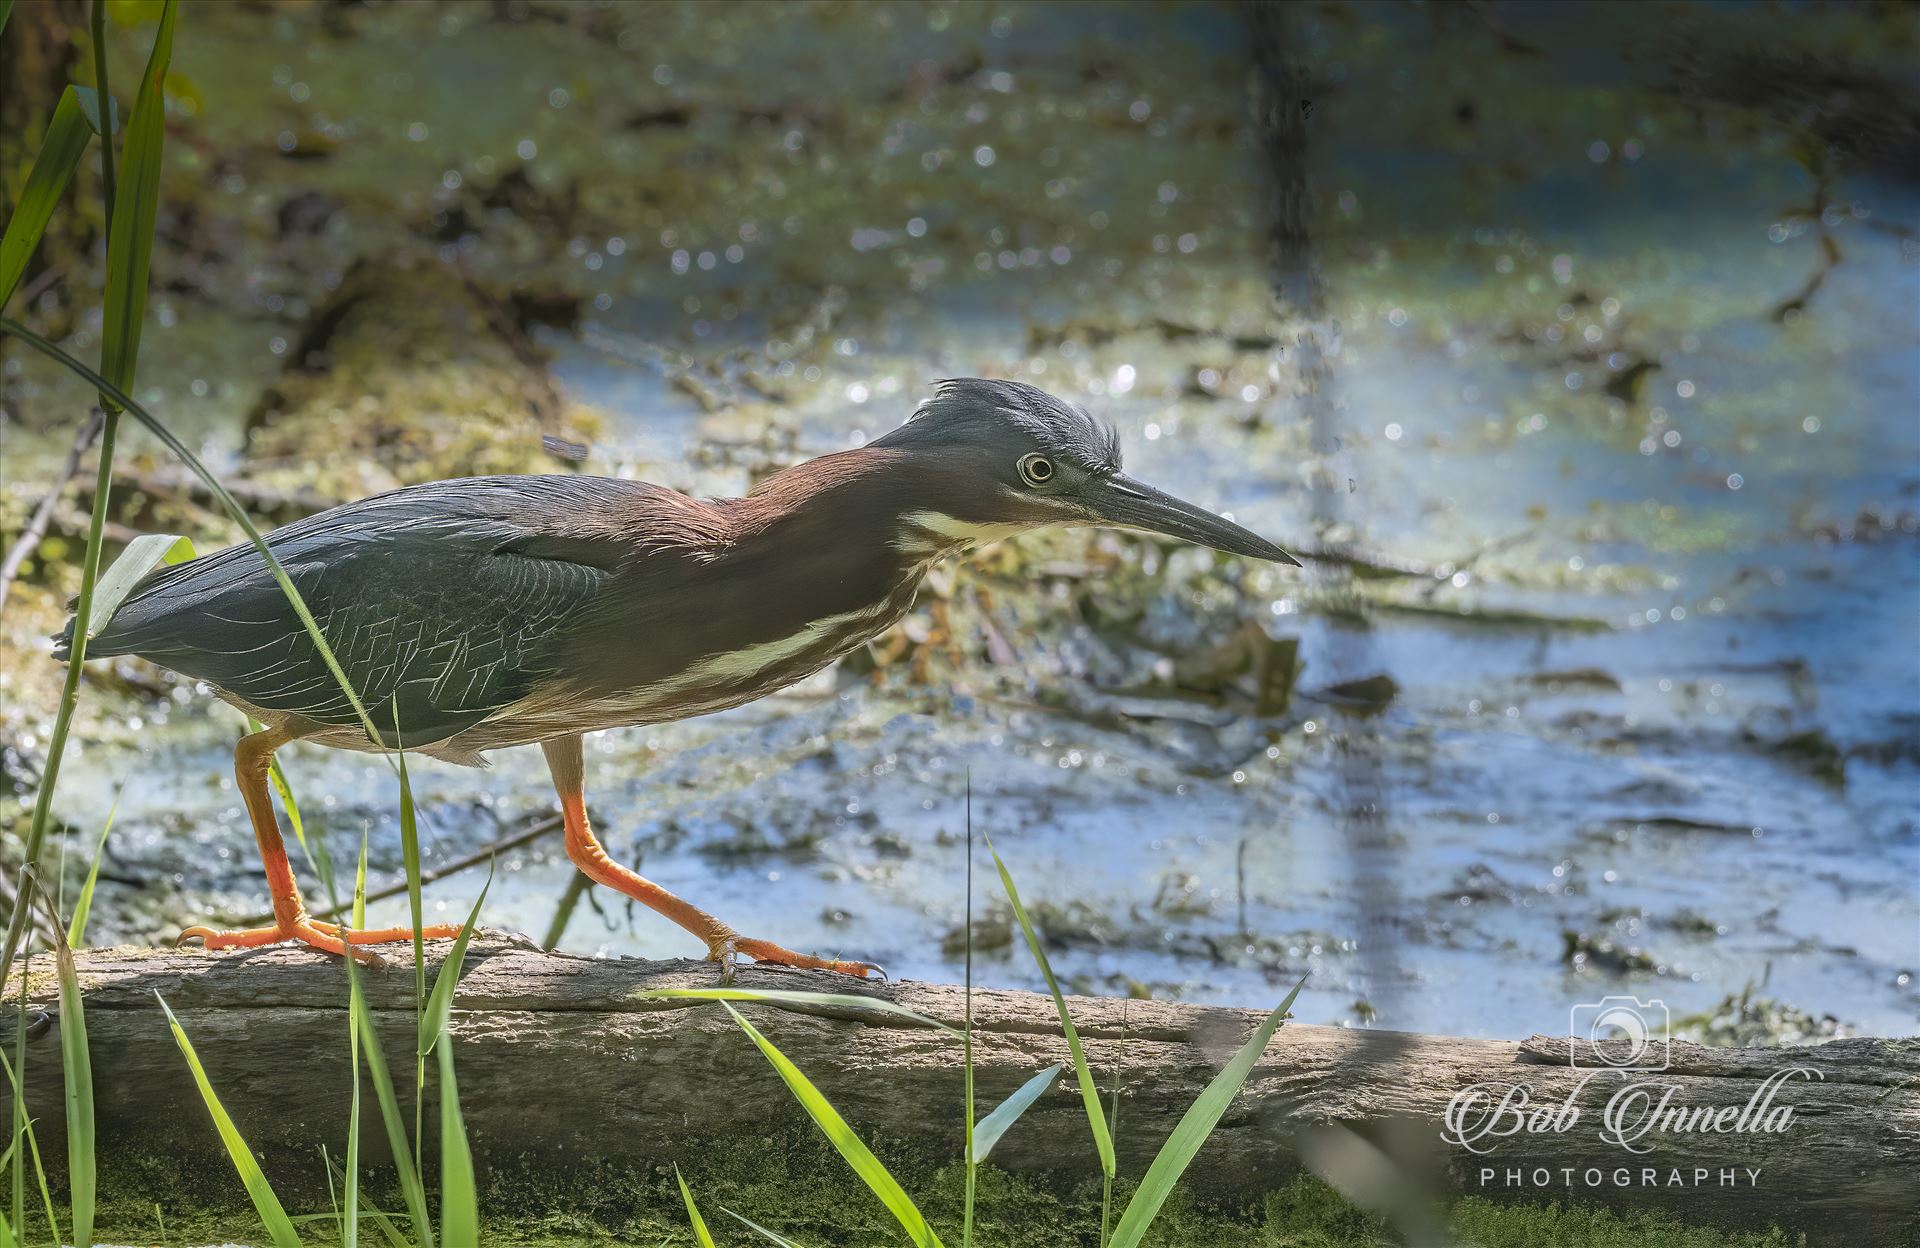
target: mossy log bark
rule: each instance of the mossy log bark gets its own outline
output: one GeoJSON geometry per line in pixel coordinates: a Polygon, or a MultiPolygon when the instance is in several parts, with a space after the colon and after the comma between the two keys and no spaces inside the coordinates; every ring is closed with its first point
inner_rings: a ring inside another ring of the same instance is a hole
{"type": "MultiPolygon", "coordinates": [[[[1794,1067],[1820,1072],[1777,1084],[1770,1105],[1793,1109],[1784,1131],[1649,1133],[1637,1154],[1601,1137],[1606,1104],[1629,1079],[1572,1068],[1566,1040],[1492,1041],[1288,1025],[1279,1032],[1184,1180],[1195,1201],[1248,1208],[1311,1165],[1345,1185],[1410,1195],[1423,1180],[1437,1197],[1578,1201],[1725,1226],[1780,1226],[1818,1241],[1904,1242],[1920,1212],[1920,1042],[1849,1039],[1793,1050],[1714,1050],[1677,1042],[1667,1071],[1637,1077],[1674,1088],[1672,1106],[1744,1107],[1769,1078],[1794,1067]],[[1471,1085],[1530,1085],[1533,1103],[1579,1108],[1570,1127],[1482,1140],[1483,1157],[1441,1139],[1450,1100],[1471,1085]],[[1385,1169],[1351,1133],[1402,1148],[1399,1169],[1385,1169]]],[[[743,1156],[765,1182],[764,1153],[787,1175],[818,1141],[760,1053],[716,1005],[637,998],[642,989],[714,985],[715,969],[701,963],[588,960],[485,939],[471,948],[452,1023],[464,1110],[490,1207],[526,1218],[561,1212],[614,1219],[674,1161],[695,1171],[743,1156]]],[[[238,1186],[156,1002],[156,991],[177,1011],[225,1104],[282,1194],[325,1205],[318,1145],[341,1157],[348,1092],[344,970],[333,960],[289,949],[214,954],[122,948],[81,953],[104,1186],[114,1198],[173,1207],[232,1202],[238,1186]]],[[[886,1013],[751,1004],[744,1007],[889,1163],[928,1176],[960,1157],[961,1048],[953,1037],[886,1013]]],[[[1256,1011],[1077,997],[1069,1002],[1104,1091],[1118,1078],[1120,1174],[1137,1180],[1182,1113],[1259,1022],[1256,1011]]],[[[1023,991],[976,991],[973,1006],[981,1113],[1047,1064],[1068,1059],[1050,999],[1023,991]]],[[[992,1162],[1020,1180],[1078,1199],[1098,1187],[1097,1162],[1079,1098],[1063,1079],[1000,1142],[992,1162]]],[[[915,983],[866,986],[824,976],[743,968],[738,986],[821,989],[882,997],[957,1026],[964,1010],[960,987],[915,983]]],[[[414,1063],[414,977],[405,965],[365,976],[403,1098],[414,1063]]],[[[50,1165],[63,1158],[58,1029],[40,1018],[28,1050],[27,1094],[50,1165]]],[[[36,957],[27,988],[38,1012],[58,1009],[50,965],[36,957]]],[[[363,1147],[382,1157],[384,1140],[369,1098],[363,1147]]]]}

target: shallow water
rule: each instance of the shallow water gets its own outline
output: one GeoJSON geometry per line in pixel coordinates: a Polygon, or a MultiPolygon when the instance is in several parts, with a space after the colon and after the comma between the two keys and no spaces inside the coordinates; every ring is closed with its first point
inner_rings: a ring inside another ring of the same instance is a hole
{"type": "MultiPolygon", "coordinates": [[[[937,664],[930,683],[829,673],[785,696],[704,720],[601,735],[589,743],[589,802],[612,852],[757,936],[884,962],[898,976],[953,980],[965,897],[963,796],[1046,916],[1057,968],[1082,988],[1264,1006],[1309,970],[1300,1018],[1499,1037],[1564,1030],[1570,1005],[1616,992],[1663,999],[1679,1017],[1764,980],[1767,994],[1870,1033],[1914,1030],[1920,568],[1917,189],[1870,165],[1834,174],[1827,226],[1843,257],[1791,324],[1768,315],[1818,266],[1820,230],[1785,215],[1812,190],[1777,130],[1681,108],[1615,15],[1524,9],[1532,57],[1414,13],[1338,9],[1296,32],[1313,51],[1312,232],[1334,344],[1319,382],[1338,440],[1310,439],[1296,364],[1264,276],[1271,175],[1250,118],[1244,39],[1231,10],[997,8],[981,10],[779,10],[777,40],[739,17],[661,19],[633,49],[564,24],[429,24],[403,10],[357,17],[353,70],[417,44],[386,100],[344,99],[342,52],[309,40],[300,13],[181,38],[219,141],[241,142],[245,100],[297,81],[350,133],[330,160],[248,165],[260,202],[306,185],[418,215],[444,195],[443,167],[501,169],[527,140],[537,180],[588,176],[576,247],[504,224],[478,241],[473,262],[505,276],[556,275],[592,308],[580,333],[545,336],[569,394],[608,416],[587,467],[731,493],[769,460],[850,446],[891,426],[941,375],[1015,374],[1088,404],[1120,426],[1130,471],[1303,547],[1349,543],[1425,570],[1369,587],[1359,623],[1327,568],[1208,579],[1204,557],[1179,554],[1164,581],[1232,590],[1151,605],[1145,632],[1182,648],[1219,640],[1244,618],[1299,641],[1306,668],[1291,712],[1268,720],[1206,704],[1130,699],[1154,657],[1070,622],[1063,576],[1025,593],[1002,583],[1084,555],[1078,543],[1030,543],[1026,562],[963,571],[963,587],[991,586],[1014,661],[937,664]],[[1384,672],[1400,692],[1376,715],[1318,691],[1384,672]],[[1344,529],[1316,532],[1315,477],[1332,481],[1344,529]],[[1629,399],[1604,393],[1634,358],[1658,364],[1629,399]],[[676,101],[692,122],[607,128],[676,101]],[[832,57],[832,89],[792,89],[832,57]],[[1563,961],[1566,932],[1584,935],[1585,965],[1563,961]]],[[[93,829],[125,777],[98,933],[154,939],[207,903],[254,911],[263,893],[225,767],[234,715],[198,701],[87,743],[61,813],[93,829]]],[[[517,751],[484,775],[421,761],[414,771],[432,860],[457,858],[553,803],[537,752],[517,751]]],[[[286,760],[308,821],[345,861],[364,822],[380,869],[397,867],[393,773],[380,761],[293,749],[286,760]]],[[[502,860],[485,921],[540,935],[572,873],[552,839],[502,860]]],[[[596,894],[566,929],[569,949],[659,957],[699,952],[666,922],[596,894]]],[[[1034,985],[1025,953],[1009,945],[989,874],[975,877],[985,982],[1034,985]]],[[[461,914],[481,885],[474,871],[428,889],[436,912],[461,914]]],[[[206,354],[156,365],[162,415],[206,354]]],[[[959,632],[983,627],[971,589],[952,599],[959,632]]],[[[356,240],[400,232],[355,214],[356,240]]]]}

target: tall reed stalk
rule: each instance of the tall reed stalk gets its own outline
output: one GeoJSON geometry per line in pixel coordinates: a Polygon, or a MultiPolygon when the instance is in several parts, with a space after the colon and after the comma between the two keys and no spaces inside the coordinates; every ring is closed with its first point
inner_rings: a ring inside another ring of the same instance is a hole
{"type": "MultiPolygon", "coordinates": [[[[112,108],[104,40],[104,0],[95,0],[92,13],[93,59],[101,142],[107,265],[100,371],[117,391],[131,387],[146,304],[164,138],[164,79],[171,57],[175,10],[173,0],[164,3],[158,30],[127,129],[128,176],[123,184],[116,178],[112,138],[112,108]]],[[[77,702],[102,552],[121,407],[103,390],[98,398],[105,415],[99,441],[95,490],[81,570],[71,653],[23,854],[23,877],[36,874],[51,816],[51,806],[77,702]]],[[[30,910],[23,889],[10,919],[0,962],[0,982],[4,982],[25,932],[30,910]]]]}

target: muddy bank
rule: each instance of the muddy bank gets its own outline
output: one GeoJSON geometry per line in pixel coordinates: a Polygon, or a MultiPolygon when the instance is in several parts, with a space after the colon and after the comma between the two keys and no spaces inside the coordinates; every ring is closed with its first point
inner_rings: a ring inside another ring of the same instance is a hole
{"type": "Polygon", "coordinates": [[[598,423],[575,413],[550,374],[546,353],[534,344],[520,308],[478,280],[436,259],[399,253],[357,260],[292,341],[285,373],[265,390],[247,420],[244,480],[268,488],[279,485],[345,501],[402,485],[447,477],[563,470],[598,423]]]}

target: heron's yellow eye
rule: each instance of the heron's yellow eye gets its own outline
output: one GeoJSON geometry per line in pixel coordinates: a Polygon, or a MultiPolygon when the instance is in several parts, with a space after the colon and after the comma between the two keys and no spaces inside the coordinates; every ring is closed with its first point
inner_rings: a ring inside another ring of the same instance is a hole
{"type": "Polygon", "coordinates": [[[1055,474],[1055,468],[1051,461],[1041,454],[1029,454],[1020,459],[1017,466],[1022,479],[1030,487],[1040,487],[1050,483],[1055,474]]]}

